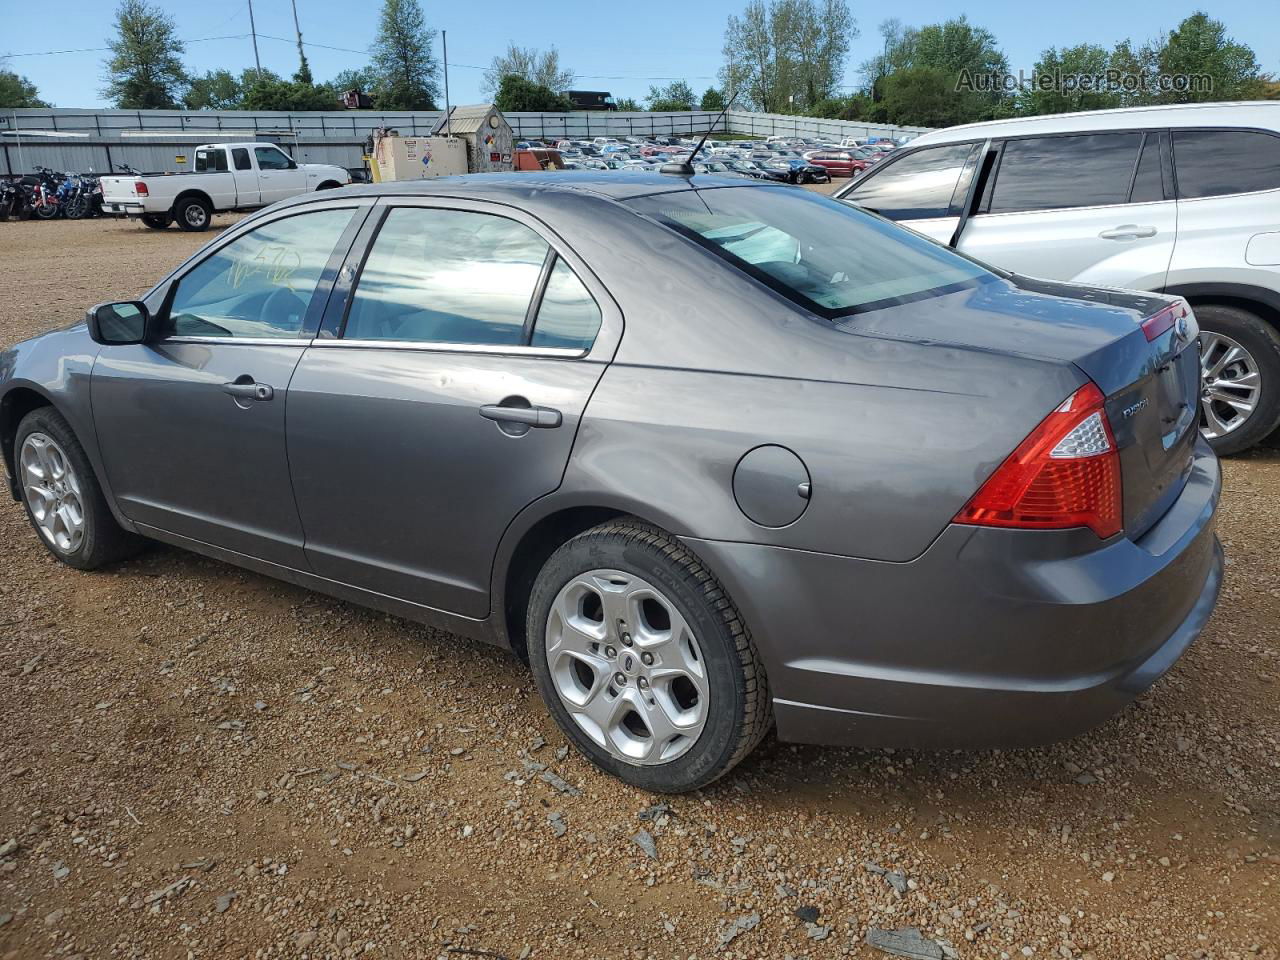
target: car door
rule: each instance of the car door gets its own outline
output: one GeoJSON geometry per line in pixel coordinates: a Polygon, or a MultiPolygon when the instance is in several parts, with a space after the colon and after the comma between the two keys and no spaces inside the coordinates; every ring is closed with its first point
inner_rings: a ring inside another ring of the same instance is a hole
{"type": "Polygon", "coordinates": [[[232,169],[237,197],[237,206],[245,209],[262,205],[261,190],[258,172],[253,166],[248,147],[233,147],[230,151],[232,159],[232,169]]]}
{"type": "Polygon", "coordinates": [[[413,603],[476,618],[487,616],[493,555],[503,531],[522,508],[559,486],[582,412],[620,336],[621,318],[615,305],[579,258],[537,222],[509,208],[461,200],[395,200],[384,210],[352,292],[345,267],[321,336],[304,352],[289,389],[289,456],[310,566],[319,575],[413,603]]]}
{"type": "Polygon", "coordinates": [[[1165,282],[1177,232],[1178,212],[1169,181],[1166,136],[1162,131],[1130,131],[1019,138],[1005,142],[974,213],[964,226],[957,249],[982,261],[1026,275],[1140,289],[1160,289],[1165,282]]]}
{"type": "Polygon", "coordinates": [[[301,526],[294,502],[285,445],[285,397],[290,378],[318,324],[333,279],[369,203],[349,202],[292,209],[236,232],[202,252],[148,299],[161,335],[147,344],[103,347],[94,364],[91,386],[93,416],[108,478],[123,514],[142,526],[289,567],[304,567],[301,526]]]}
{"type": "Polygon", "coordinates": [[[943,243],[950,242],[960,221],[960,214],[982,145],[977,143],[961,143],[925,147],[882,161],[836,195],[840,198],[855,203],[943,243]]]}
{"type": "Polygon", "coordinates": [[[306,175],[289,156],[276,146],[258,146],[253,148],[258,168],[258,178],[261,192],[260,201],[265,205],[306,192],[306,175]]]}

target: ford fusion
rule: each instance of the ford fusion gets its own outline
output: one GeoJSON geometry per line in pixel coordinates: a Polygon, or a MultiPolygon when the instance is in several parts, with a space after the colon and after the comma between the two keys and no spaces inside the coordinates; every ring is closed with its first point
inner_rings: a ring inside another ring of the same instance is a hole
{"type": "Polygon", "coordinates": [[[83,322],[0,352],[0,435],[11,488],[44,546],[63,563],[91,571],[158,540],[358,603],[509,647],[528,662],[552,717],[591,762],[634,785],[663,792],[699,788],[733,768],[773,726],[783,741],[952,748],[1029,744],[1075,735],[1107,718],[1163,675],[1202,630],[1217,597],[1224,559],[1213,528],[1220,487],[1218,462],[1197,431],[1198,329],[1181,300],[1040,281],[996,271],[842,202],[779,184],[705,176],[532,173],[391,184],[295,198],[240,221],[136,301],[98,305],[83,322]]]}

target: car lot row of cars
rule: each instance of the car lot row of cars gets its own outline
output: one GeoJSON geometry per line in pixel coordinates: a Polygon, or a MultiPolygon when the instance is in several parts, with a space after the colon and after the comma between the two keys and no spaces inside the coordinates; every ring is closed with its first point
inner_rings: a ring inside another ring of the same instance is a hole
{"type": "Polygon", "coordinates": [[[774,137],[761,141],[707,141],[694,158],[690,155],[697,145],[693,140],[674,136],[649,138],[629,137],[598,137],[591,140],[525,140],[517,143],[519,169],[583,169],[655,172],[663,163],[693,160],[695,171],[795,183],[826,183],[836,176],[855,177],[890,155],[899,145],[890,139],[846,139],[838,142],[800,137],[774,137]]]}

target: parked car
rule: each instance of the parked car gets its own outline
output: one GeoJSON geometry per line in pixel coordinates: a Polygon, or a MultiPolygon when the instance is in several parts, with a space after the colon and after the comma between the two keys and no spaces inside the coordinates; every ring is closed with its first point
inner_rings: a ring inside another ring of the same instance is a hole
{"type": "Polygon", "coordinates": [[[1197,321],[1181,299],[1010,277],[830,197],[736,177],[536,173],[390,183],[288,200],[232,226],[136,301],[99,304],[81,322],[0,351],[0,439],[11,489],[48,552],[73,568],[96,569],[152,538],[375,608],[509,647],[528,660],[551,715],[589,760],[643,790],[690,790],[710,783],[747,755],[774,723],[781,740],[947,747],[1044,742],[1096,725],[1152,684],[1193,641],[1212,611],[1224,566],[1213,523],[1221,484],[1216,457],[1195,429],[1197,321]]]}
{"type": "Polygon", "coordinates": [[[255,209],[308,192],[335,188],[351,183],[351,176],[343,167],[321,164],[299,164],[275,144],[264,142],[205,144],[194,149],[194,172],[172,175],[103,176],[101,181],[103,213],[137,217],[148,227],[163,229],[175,221],[182,230],[201,231],[208,229],[214,213],[255,209]]]}
{"type": "Polygon", "coordinates": [[[1256,444],[1280,427],[1280,102],[1161,106],[1019,119],[955,127],[919,136],[838,194],[989,263],[1027,275],[1180,295],[1194,307],[1202,329],[1201,428],[1220,455],[1241,451],[1256,444]]]}
{"type": "Polygon", "coordinates": [[[788,182],[796,184],[809,183],[830,183],[830,175],[825,167],[809,162],[800,156],[792,155],[780,155],[776,158],[765,163],[769,168],[786,172],[788,182]]]}
{"type": "Polygon", "coordinates": [[[850,152],[844,150],[832,151],[820,150],[804,154],[804,159],[811,164],[823,167],[832,176],[842,176],[851,177],[866,170],[869,165],[866,161],[856,157],[850,152]]]}
{"type": "Polygon", "coordinates": [[[543,148],[517,148],[514,157],[514,170],[519,171],[528,171],[564,169],[564,160],[558,150],[543,148]]]}

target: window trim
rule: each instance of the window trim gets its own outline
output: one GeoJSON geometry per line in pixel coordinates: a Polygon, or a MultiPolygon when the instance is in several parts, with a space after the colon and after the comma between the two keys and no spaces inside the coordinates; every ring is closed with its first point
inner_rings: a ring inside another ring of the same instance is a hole
{"type": "Polygon", "coordinates": [[[1172,186],[1174,199],[1178,202],[1195,202],[1217,199],[1275,193],[1280,190],[1280,185],[1258,190],[1242,191],[1234,193],[1218,194],[1202,197],[1182,197],[1177,176],[1176,145],[1176,134],[1180,132],[1193,133],[1251,133],[1264,134],[1280,140],[1280,132],[1263,128],[1239,126],[1229,127],[1207,126],[1189,126],[1187,127],[1169,127],[1168,132],[1168,148],[1173,181],[1172,186]]]}
{"type": "Polygon", "coordinates": [[[507,355],[609,362],[614,356],[624,328],[624,320],[616,302],[589,266],[548,224],[524,209],[502,202],[447,195],[393,195],[376,198],[373,214],[367,218],[346,257],[312,345],[330,347],[348,346],[354,349],[387,349],[489,355],[507,355]],[[590,349],[535,347],[527,343],[509,345],[350,339],[343,338],[355,291],[372,248],[391,210],[402,208],[436,209],[504,217],[529,228],[550,248],[529,306],[535,321],[552,270],[557,262],[563,259],[595,302],[601,314],[601,323],[590,349]]]}

